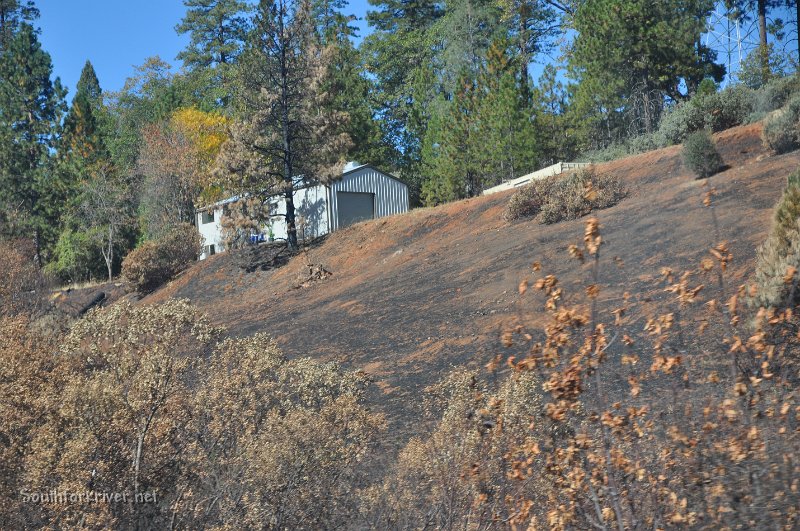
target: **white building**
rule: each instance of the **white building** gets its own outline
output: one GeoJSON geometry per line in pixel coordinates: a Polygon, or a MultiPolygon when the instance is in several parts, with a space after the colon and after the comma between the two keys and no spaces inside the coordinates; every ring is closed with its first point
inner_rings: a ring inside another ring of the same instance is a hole
{"type": "MultiPolygon", "coordinates": [[[[302,240],[317,237],[359,221],[407,212],[409,208],[408,186],[397,178],[368,164],[360,165],[351,162],[346,165],[342,177],[329,185],[319,183],[294,191],[294,201],[298,238],[302,240]]],[[[221,220],[225,207],[239,198],[231,198],[208,207],[196,210],[196,221],[199,232],[204,237],[205,245],[201,259],[224,250],[222,241],[221,220]]],[[[268,199],[272,206],[273,219],[258,238],[264,240],[270,234],[277,240],[284,240],[288,237],[285,219],[286,208],[285,199],[278,195],[268,199]]]]}

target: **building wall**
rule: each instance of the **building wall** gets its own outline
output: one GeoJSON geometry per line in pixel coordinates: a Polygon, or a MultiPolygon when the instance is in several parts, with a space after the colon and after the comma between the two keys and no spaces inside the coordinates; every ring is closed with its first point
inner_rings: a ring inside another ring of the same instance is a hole
{"type": "Polygon", "coordinates": [[[209,255],[206,250],[207,246],[214,244],[216,253],[224,251],[221,241],[221,225],[222,207],[213,212],[214,220],[209,223],[203,223],[203,212],[196,212],[196,226],[200,234],[204,240],[204,250],[199,259],[205,259],[209,255]]]}
{"type": "Polygon", "coordinates": [[[330,185],[330,212],[331,230],[337,230],[338,224],[336,191],[371,193],[375,194],[375,214],[376,218],[407,212],[409,208],[409,198],[407,185],[368,166],[364,166],[349,173],[341,180],[330,185]]]}
{"type": "MultiPolygon", "coordinates": [[[[299,240],[314,238],[329,233],[327,207],[327,191],[325,185],[317,185],[295,191],[294,196],[294,201],[296,217],[296,224],[299,240]]],[[[272,213],[282,215],[273,219],[272,224],[273,232],[276,239],[286,239],[288,235],[285,218],[286,210],[285,198],[277,197],[269,200],[273,204],[272,213]]],[[[265,233],[269,232],[265,228],[265,233]]]]}
{"type": "MultiPolygon", "coordinates": [[[[329,186],[318,185],[295,191],[294,198],[297,219],[298,237],[301,241],[321,236],[337,228],[336,191],[371,193],[375,195],[375,218],[407,212],[409,208],[409,198],[407,185],[368,166],[347,173],[342,179],[329,186]]],[[[216,253],[224,250],[221,240],[221,219],[223,212],[221,205],[214,212],[214,222],[202,224],[202,212],[197,213],[197,227],[205,241],[204,246],[214,244],[216,253]]],[[[276,240],[285,240],[288,236],[285,219],[286,208],[284,199],[278,196],[270,199],[273,213],[281,215],[274,218],[271,223],[273,234],[276,240]]],[[[263,234],[268,236],[269,230],[265,226],[263,234]]],[[[205,251],[200,258],[204,259],[209,256],[205,251]]]]}

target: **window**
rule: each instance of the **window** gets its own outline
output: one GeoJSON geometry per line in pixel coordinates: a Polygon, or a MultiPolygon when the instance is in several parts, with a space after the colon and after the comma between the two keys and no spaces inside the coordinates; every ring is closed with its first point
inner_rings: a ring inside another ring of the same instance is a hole
{"type": "Polygon", "coordinates": [[[203,253],[207,256],[211,256],[215,254],[215,246],[216,245],[212,244],[211,245],[207,245],[205,248],[205,253],[203,253]]]}
{"type": "Polygon", "coordinates": [[[214,212],[212,211],[206,211],[202,212],[202,224],[206,224],[215,222],[214,221],[214,212]]]}

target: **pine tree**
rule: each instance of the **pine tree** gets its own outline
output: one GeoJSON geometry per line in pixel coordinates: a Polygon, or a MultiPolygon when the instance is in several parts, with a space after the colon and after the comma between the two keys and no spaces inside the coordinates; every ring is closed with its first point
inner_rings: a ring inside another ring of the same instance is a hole
{"type": "Polygon", "coordinates": [[[177,55],[189,69],[206,68],[233,63],[243,47],[248,28],[247,14],[249,7],[246,2],[239,0],[184,0],[187,11],[183,20],[175,27],[178,34],[190,33],[190,45],[177,55]]]}
{"type": "Polygon", "coordinates": [[[499,4],[503,5],[504,14],[509,30],[508,35],[516,52],[516,65],[518,69],[517,77],[522,86],[523,92],[527,93],[529,89],[528,70],[536,55],[550,50],[553,45],[551,38],[556,35],[559,28],[558,21],[558,12],[568,10],[569,6],[541,0],[501,0],[499,4]]]}
{"type": "MultiPolygon", "coordinates": [[[[713,6],[712,0],[587,0],[577,11],[574,21],[577,34],[574,43],[571,64],[573,74],[581,80],[577,98],[586,100],[583,106],[602,108],[608,114],[624,114],[622,126],[629,130],[649,133],[657,122],[666,97],[678,100],[684,97],[681,87],[682,82],[689,86],[689,93],[704,77],[711,77],[720,82],[724,74],[724,68],[714,63],[715,54],[701,43],[701,36],[706,28],[706,20],[713,6]]],[[[614,117],[609,115],[607,123],[609,128],[614,117]]]]}
{"type": "Polygon", "coordinates": [[[52,65],[50,57],[41,47],[34,28],[23,22],[0,59],[0,202],[3,206],[2,210],[9,218],[3,224],[3,232],[31,238],[36,248],[35,256],[37,264],[42,265],[44,251],[54,239],[65,189],[51,170],[51,152],[64,108],[63,100],[65,92],[58,79],[52,80],[52,65]]]}
{"type": "Polygon", "coordinates": [[[190,45],[177,55],[188,70],[189,81],[196,87],[197,97],[209,106],[227,106],[230,99],[231,70],[243,48],[249,27],[248,15],[251,9],[247,2],[240,0],[184,0],[187,11],[183,20],[175,28],[178,34],[190,33],[190,45]]]}
{"type": "Polygon", "coordinates": [[[218,159],[218,173],[226,182],[227,191],[265,198],[280,192],[285,197],[288,246],[297,248],[294,191],[312,181],[329,182],[341,175],[343,156],[351,146],[351,140],[343,130],[348,120],[347,113],[326,111],[327,103],[331,95],[324,90],[329,73],[330,49],[315,46],[310,4],[307,0],[294,3],[287,0],[261,0],[254,23],[254,29],[239,66],[239,82],[243,119],[232,127],[232,139],[224,145],[218,159]]]}
{"type": "Polygon", "coordinates": [[[495,41],[489,50],[486,64],[482,69],[480,80],[481,97],[476,110],[477,130],[474,152],[481,177],[481,190],[529,172],[535,170],[540,158],[539,132],[535,127],[535,112],[529,101],[527,85],[517,81],[514,62],[507,55],[505,41],[495,41]]]}
{"type": "Polygon", "coordinates": [[[501,12],[496,1],[491,0],[454,0],[446,3],[446,10],[441,19],[432,27],[431,34],[440,49],[437,54],[435,62],[444,91],[451,92],[456,91],[459,78],[465,75],[476,81],[484,63],[487,51],[495,38],[503,36],[505,27],[500,24],[501,12]]]}
{"type": "Polygon", "coordinates": [[[458,89],[446,106],[439,105],[439,115],[434,119],[439,122],[433,132],[438,133],[438,138],[428,134],[423,144],[432,148],[428,153],[434,155],[432,159],[422,160],[428,176],[422,187],[422,197],[425,205],[433,205],[479,194],[483,188],[476,151],[477,139],[477,115],[476,111],[478,96],[475,83],[468,74],[464,73],[459,80],[458,89]]]}
{"type": "Polygon", "coordinates": [[[66,163],[72,166],[73,171],[80,172],[108,155],[105,142],[105,133],[102,129],[103,113],[102,91],[94,69],[90,61],[87,61],[81,73],[70,109],[65,118],[63,132],[59,144],[59,157],[66,163]]]}
{"type": "Polygon", "coordinates": [[[362,46],[369,72],[374,75],[377,82],[378,113],[383,124],[385,137],[390,139],[403,156],[398,162],[401,174],[411,187],[412,201],[418,196],[422,178],[420,163],[421,142],[430,119],[429,108],[437,93],[436,79],[431,74],[430,64],[434,60],[435,50],[430,38],[430,30],[443,13],[442,3],[434,0],[370,0],[370,4],[377,9],[368,12],[367,19],[374,31],[364,39],[362,46]]]}
{"type": "Polygon", "coordinates": [[[377,110],[374,94],[376,89],[374,81],[367,76],[367,70],[363,55],[353,44],[352,39],[356,34],[356,28],[349,26],[354,17],[343,14],[341,10],[347,3],[343,0],[315,0],[312,4],[312,12],[319,46],[329,47],[331,60],[328,74],[323,90],[330,94],[327,110],[331,112],[338,111],[346,112],[350,118],[345,130],[352,139],[352,147],[348,154],[350,160],[374,164],[384,168],[389,168],[395,165],[400,155],[386,139],[380,121],[376,118],[377,110]]]}
{"type": "Polygon", "coordinates": [[[0,53],[7,49],[11,41],[23,22],[31,23],[40,16],[39,10],[34,5],[33,0],[26,0],[21,2],[20,0],[0,0],[0,53]]]}

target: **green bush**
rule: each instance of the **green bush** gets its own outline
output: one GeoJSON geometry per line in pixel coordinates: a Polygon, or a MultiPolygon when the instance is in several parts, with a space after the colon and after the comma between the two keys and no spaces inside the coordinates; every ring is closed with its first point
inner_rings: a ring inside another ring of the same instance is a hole
{"type": "Polygon", "coordinates": [[[703,129],[707,129],[717,132],[745,123],[753,111],[754,105],[754,91],[740,85],[725,88],[722,92],[710,94],[700,94],[690,100],[679,103],[665,113],[659,125],[659,134],[663,136],[669,144],[677,144],[682,142],[692,133],[703,129]]]}
{"type": "Polygon", "coordinates": [[[658,132],[663,135],[669,145],[681,143],[690,133],[705,128],[705,117],[702,109],[691,101],[681,102],[669,109],[664,113],[660,122],[658,132]]]}
{"type": "Polygon", "coordinates": [[[101,279],[107,277],[107,269],[98,243],[89,233],[67,229],[60,234],[54,250],[54,259],[45,266],[45,272],[63,282],[74,283],[95,279],[101,279]]]}
{"type": "Polygon", "coordinates": [[[755,91],[753,101],[753,113],[764,115],[780,108],[786,104],[790,97],[800,91],[800,79],[796,76],[791,76],[775,79],[755,91]]]}
{"type": "Polygon", "coordinates": [[[508,221],[528,217],[538,217],[539,223],[552,224],[563,220],[576,219],[588,214],[594,210],[607,208],[619,202],[626,194],[619,180],[613,175],[599,175],[591,168],[573,173],[567,176],[555,176],[533,182],[525,186],[510,199],[504,217],[508,221]]]}
{"type": "Polygon", "coordinates": [[[796,171],[787,176],[787,187],[795,186],[796,187],[800,187],[800,170],[796,170],[796,171]]]}
{"type": "Polygon", "coordinates": [[[196,260],[202,249],[202,239],[194,226],[187,224],[181,224],[171,230],[159,239],[146,242],[126,256],[122,264],[122,276],[134,290],[141,294],[145,294],[153,291],[168,281],[192,262],[196,260]]]}
{"type": "Polygon", "coordinates": [[[762,138],[765,146],[780,154],[795,150],[800,146],[800,139],[798,136],[798,122],[800,122],[800,95],[792,98],[787,105],[779,110],[774,112],[765,120],[762,134],[762,138]]]}
{"type": "Polygon", "coordinates": [[[689,136],[684,143],[683,154],[684,162],[688,169],[695,173],[698,178],[705,178],[715,174],[721,170],[723,166],[723,162],[709,131],[705,130],[693,133],[689,136]]]}
{"type": "Polygon", "coordinates": [[[582,154],[582,155],[579,159],[580,162],[599,163],[620,159],[630,154],[628,147],[622,143],[614,143],[605,148],[588,151],[582,154]]]}
{"type": "Polygon", "coordinates": [[[789,183],[774,211],[770,231],[766,241],[757,249],[756,266],[754,276],[756,294],[748,300],[752,307],[778,307],[785,303],[794,302],[787,299],[792,288],[791,278],[787,279],[787,273],[792,267],[800,272],[800,187],[794,184],[800,175],[797,171],[788,177],[789,183]]]}

